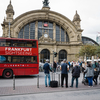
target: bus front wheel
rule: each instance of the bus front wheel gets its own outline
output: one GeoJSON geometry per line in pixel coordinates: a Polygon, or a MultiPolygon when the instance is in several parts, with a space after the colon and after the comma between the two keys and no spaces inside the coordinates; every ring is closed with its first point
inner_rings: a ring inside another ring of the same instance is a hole
{"type": "Polygon", "coordinates": [[[4,78],[11,78],[13,75],[13,71],[9,69],[5,69],[7,70],[4,70],[3,75],[4,78]]]}

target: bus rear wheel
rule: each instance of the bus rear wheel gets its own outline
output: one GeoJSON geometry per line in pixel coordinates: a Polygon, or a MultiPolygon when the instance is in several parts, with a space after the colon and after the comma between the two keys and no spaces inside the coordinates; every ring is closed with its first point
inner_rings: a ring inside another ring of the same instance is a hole
{"type": "Polygon", "coordinates": [[[13,75],[13,71],[9,69],[5,69],[7,70],[4,70],[3,75],[4,78],[11,78],[13,75]]]}

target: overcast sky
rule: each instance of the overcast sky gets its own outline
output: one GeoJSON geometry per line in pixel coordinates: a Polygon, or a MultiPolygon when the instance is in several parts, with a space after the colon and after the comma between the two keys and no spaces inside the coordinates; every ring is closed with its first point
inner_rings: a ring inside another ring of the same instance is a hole
{"type": "MultiPolygon", "coordinates": [[[[96,35],[97,37],[98,32],[100,32],[100,0],[49,0],[50,4],[49,5],[51,9],[50,10],[57,12],[65,16],[71,20],[72,21],[76,11],[76,9],[79,15],[80,15],[81,21],[81,27],[84,31],[82,32],[82,36],[86,36],[91,38],[95,40],[96,40],[96,35]]],[[[41,9],[43,5],[42,1],[45,1],[43,0],[11,0],[11,1],[12,1],[13,8],[15,12],[14,19],[24,13],[29,11],[34,10],[41,9]]],[[[10,1],[10,0],[5,0],[0,0],[0,24],[2,23],[3,23],[4,17],[6,17],[6,10],[8,5],[10,1]]],[[[0,36],[2,36],[2,29],[1,24],[0,27],[0,36]]]]}

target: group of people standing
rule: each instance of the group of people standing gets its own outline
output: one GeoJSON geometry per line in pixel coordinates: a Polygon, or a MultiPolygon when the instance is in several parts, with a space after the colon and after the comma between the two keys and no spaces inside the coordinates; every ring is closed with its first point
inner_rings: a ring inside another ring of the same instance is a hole
{"type": "MultiPolygon", "coordinates": [[[[60,71],[61,69],[61,87],[65,87],[64,86],[64,78],[66,83],[65,84],[66,84],[66,88],[68,88],[68,76],[69,66],[67,61],[66,60],[65,58],[61,64],[60,71]]],[[[45,75],[45,85],[47,88],[47,77],[48,79],[48,84],[50,87],[50,72],[48,71],[50,71],[53,72],[51,71],[55,72],[56,70],[57,65],[56,60],[53,65],[53,69],[52,71],[48,63],[49,61],[50,60],[46,60],[46,62],[43,67],[45,75]]],[[[78,89],[78,79],[80,75],[80,69],[78,65],[77,65],[73,68],[72,73],[72,82],[71,87],[73,87],[73,82],[75,78],[77,82],[76,81],[76,86],[78,89]]]]}
{"type": "MultiPolygon", "coordinates": [[[[99,74],[99,72],[98,72],[96,67],[95,70],[92,66],[91,62],[87,63],[82,62],[82,63],[77,62],[73,62],[73,66],[71,72],[72,72],[72,76],[71,83],[70,87],[73,87],[74,81],[75,79],[76,81],[76,88],[78,88],[78,79],[80,76],[81,70],[83,73],[83,79],[85,76],[88,81],[89,88],[91,86],[93,86],[93,82],[94,80],[96,86],[97,84],[97,78],[99,74]]],[[[68,88],[68,75],[69,69],[71,65],[70,66],[69,62],[65,61],[67,60],[65,58],[61,63],[60,69],[61,71],[61,87],[64,87],[64,78],[65,80],[65,87],[68,88]]],[[[45,85],[47,88],[47,77],[48,79],[48,84],[50,87],[50,75],[49,71],[57,72],[56,71],[57,65],[56,61],[54,61],[53,66],[53,71],[50,67],[48,63],[49,61],[50,60],[46,60],[46,62],[43,67],[45,75],[45,85]]],[[[98,67],[99,65],[100,63],[98,63],[98,67]]]]}

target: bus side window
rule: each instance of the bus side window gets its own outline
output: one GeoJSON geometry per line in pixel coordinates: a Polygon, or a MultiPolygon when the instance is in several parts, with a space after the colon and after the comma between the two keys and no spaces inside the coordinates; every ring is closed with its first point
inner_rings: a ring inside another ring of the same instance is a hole
{"type": "Polygon", "coordinates": [[[37,62],[37,58],[38,57],[34,56],[32,58],[33,63],[36,63],[37,62]]]}
{"type": "Polygon", "coordinates": [[[32,47],[36,47],[36,41],[33,41],[32,46],[32,47]]]}
{"type": "Polygon", "coordinates": [[[36,63],[36,60],[33,60],[33,63],[36,63]]]}
{"type": "Polygon", "coordinates": [[[4,46],[5,46],[5,44],[1,45],[4,46]]]}

